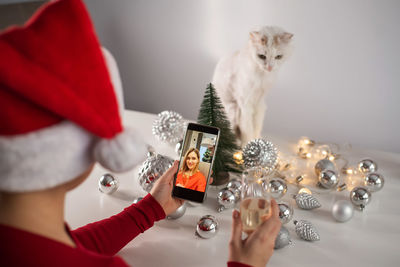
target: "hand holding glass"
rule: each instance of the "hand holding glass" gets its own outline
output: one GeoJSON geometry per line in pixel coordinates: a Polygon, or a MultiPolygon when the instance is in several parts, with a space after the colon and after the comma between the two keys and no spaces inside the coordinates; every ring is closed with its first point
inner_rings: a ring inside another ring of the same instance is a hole
{"type": "Polygon", "coordinates": [[[243,172],[242,181],[242,188],[240,209],[243,231],[249,234],[255,230],[262,222],[268,219],[271,215],[271,197],[267,190],[268,179],[269,171],[263,168],[259,167],[254,167],[248,169],[243,172]]]}

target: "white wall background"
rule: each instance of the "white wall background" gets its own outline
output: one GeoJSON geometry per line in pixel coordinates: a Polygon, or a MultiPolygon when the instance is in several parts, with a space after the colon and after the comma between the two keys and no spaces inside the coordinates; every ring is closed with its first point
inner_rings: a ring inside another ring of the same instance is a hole
{"type": "Polygon", "coordinates": [[[98,0],[85,0],[94,21],[100,39],[113,53],[118,61],[124,86],[126,106],[131,109],[155,113],[168,109],[177,111],[187,118],[196,119],[206,84],[211,80],[215,64],[221,56],[240,48],[246,43],[249,30],[258,25],[278,25],[295,34],[295,50],[292,56],[281,70],[277,81],[267,97],[268,108],[264,125],[264,133],[283,136],[295,140],[303,134],[314,139],[341,143],[350,142],[355,146],[400,152],[400,141],[398,137],[400,130],[400,64],[399,44],[400,40],[400,0],[331,0],[327,1],[309,0],[167,0],[120,0],[116,1],[98,0]]]}

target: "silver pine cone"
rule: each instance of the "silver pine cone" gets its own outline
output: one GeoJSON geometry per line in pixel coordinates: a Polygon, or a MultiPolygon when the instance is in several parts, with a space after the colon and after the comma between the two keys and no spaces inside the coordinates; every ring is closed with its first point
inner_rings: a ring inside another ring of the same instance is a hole
{"type": "Polygon", "coordinates": [[[294,222],[295,226],[295,230],[298,236],[303,239],[309,241],[316,241],[320,240],[320,237],[316,229],[309,221],[303,220],[297,221],[295,220],[294,222]]]}
{"type": "Polygon", "coordinates": [[[321,205],[317,199],[313,196],[309,194],[305,193],[300,193],[295,196],[295,200],[299,208],[307,210],[309,210],[321,207],[321,205]]]}

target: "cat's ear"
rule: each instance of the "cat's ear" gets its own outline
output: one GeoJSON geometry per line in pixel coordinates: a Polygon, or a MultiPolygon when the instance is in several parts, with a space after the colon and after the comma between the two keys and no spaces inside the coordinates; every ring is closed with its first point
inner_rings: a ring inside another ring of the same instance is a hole
{"type": "Polygon", "coordinates": [[[289,43],[291,39],[293,36],[293,34],[287,32],[283,32],[285,33],[280,34],[276,36],[275,36],[274,40],[277,44],[284,43],[289,43]]]}
{"type": "Polygon", "coordinates": [[[252,31],[248,34],[250,35],[250,39],[253,43],[260,42],[264,44],[266,44],[267,40],[267,37],[263,36],[263,38],[260,33],[261,32],[256,31],[252,31]]]}

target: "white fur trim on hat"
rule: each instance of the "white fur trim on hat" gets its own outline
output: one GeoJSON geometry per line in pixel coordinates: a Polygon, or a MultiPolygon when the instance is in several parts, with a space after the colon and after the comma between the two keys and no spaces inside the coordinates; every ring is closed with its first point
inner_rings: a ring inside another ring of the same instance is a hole
{"type": "Polygon", "coordinates": [[[64,121],[55,125],[33,132],[10,137],[6,136],[0,136],[0,191],[17,192],[32,191],[50,188],[69,181],[80,175],[89,168],[94,161],[91,154],[94,137],[92,135],[75,124],[68,121],[64,121]]]}
{"type": "Polygon", "coordinates": [[[143,139],[139,137],[136,133],[129,129],[125,129],[125,131],[119,134],[112,139],[102,139],[95,145],[94,152],[94,159],[98,162],[104,167],[112,171],[117,172],[123,172],[129,170],[139,163],[144,160],[147,154],[147,149],[143,139]]]}

